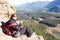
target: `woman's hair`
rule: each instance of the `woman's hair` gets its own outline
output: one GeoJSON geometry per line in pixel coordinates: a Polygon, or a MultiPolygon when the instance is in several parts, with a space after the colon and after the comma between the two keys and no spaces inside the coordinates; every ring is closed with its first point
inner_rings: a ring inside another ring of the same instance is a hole
{"type": "Polygon", "coordinates": [[[16,14],[12,14],[11,17],[11,18],[16,17],[18,16],[16,14]]]}
{"type": "Polygon", "coordinates": [[[11,17],[17,17],[17,15],[16,14],[12,14],[11,17]]]}

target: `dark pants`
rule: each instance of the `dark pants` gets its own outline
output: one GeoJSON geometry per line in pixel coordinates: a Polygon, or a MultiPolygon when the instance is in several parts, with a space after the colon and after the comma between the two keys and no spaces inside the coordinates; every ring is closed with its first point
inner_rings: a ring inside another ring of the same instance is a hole
{"type": "Polygon", "coordinates": [[[22,35],[26,35],[27,37],[31,37],[32,33],[32,31],[28,28],[30,27],[22,27],[24,28],[20,28],[20,30],[16,32],[13,36],[14,37],[18,37],[20,35],[21,36],[22,35]],[[20,33],[20,34],[19,35],[19,33],[20,33]]]}
{"type": "Polygon", "coordinates": [[[32,35],[32,31],[27,27],[24,27],[20,29],[20,35],[27,35],[27,37],[30,37],[32,35]]]}

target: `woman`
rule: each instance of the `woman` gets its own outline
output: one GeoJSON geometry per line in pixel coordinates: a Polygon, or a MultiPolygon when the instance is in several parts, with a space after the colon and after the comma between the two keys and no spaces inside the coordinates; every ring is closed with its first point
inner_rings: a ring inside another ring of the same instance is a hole
{"type": "Polygon", "coordinates": [[[14,37],[18,37],[22,35],[27,35],[27,37],[31,37],[32,33],[32,31],[27,27],[19,28],[21,27],[21,23],[17,22],[17,15],[16,14],[12,14],[10,20],[6,22],[6,27],[5,28],[6,34],[10,35],[14,37]]]}

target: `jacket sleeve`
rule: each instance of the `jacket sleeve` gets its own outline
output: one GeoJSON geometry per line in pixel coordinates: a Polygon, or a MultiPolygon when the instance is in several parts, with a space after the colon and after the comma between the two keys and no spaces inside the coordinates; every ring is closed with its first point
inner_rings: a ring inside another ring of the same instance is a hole
{"type": "Polygon", "coordinates": [[[6,24],[15,23],[16,21],[12,19],[11,19],[7,21],[6,24]]]}
{"type": "Polygon", "coordinates": [[[7,24],[5,30],[6,34],[11,35],[11,33],[7,24]]]}
{"type": "Polygon", "coordinates": [[[20,30],[21,29],[17,26],[14,26],[10,27],[11,32],[20,30]]]}
{"type": "Polygon", "coordinates": [[[6,25],[11,23],[11,20],[8,20],[6,23],[6,25]]]}

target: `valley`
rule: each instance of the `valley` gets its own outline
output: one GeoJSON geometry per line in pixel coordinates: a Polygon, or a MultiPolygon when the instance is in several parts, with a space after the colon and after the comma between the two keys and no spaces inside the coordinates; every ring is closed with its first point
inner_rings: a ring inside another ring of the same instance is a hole
{"type": "Polygon", "coordinates": [[[24,20],[24,23],[23,24],[29,27],[30,27],[30,29],[36,33],[38,35],[42,35],[43,36],[45,40],[60,40],[60,1],[55,0],[51,2],[47,1],[42,2],[40,1],[35,2],[31,3],[28,3],[27,5],[27,3],[20,6],[18,6],[16,7],[17,11],[16,11],[19,18],[17,19],[20,20],[24,20]]]}

